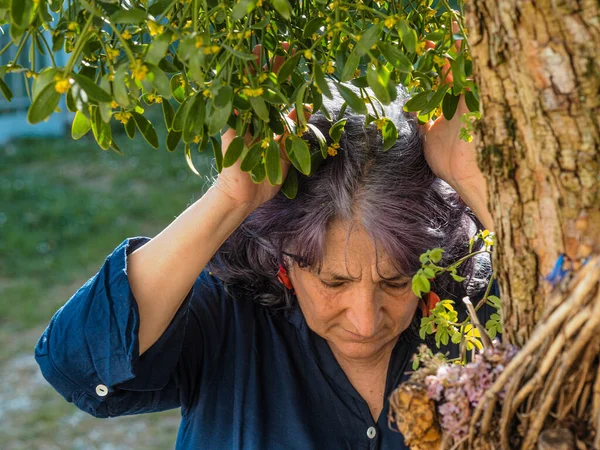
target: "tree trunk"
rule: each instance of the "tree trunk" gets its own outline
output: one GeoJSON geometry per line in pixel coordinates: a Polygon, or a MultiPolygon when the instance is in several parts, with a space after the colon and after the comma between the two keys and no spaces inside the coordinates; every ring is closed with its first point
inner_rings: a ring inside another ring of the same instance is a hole
{"type": "MultiPolygon", "coordinates": [[[[600,21],[598,0],[476,0],[468,4],[467,21],[476,82],[480,87],[482,118],[477,129],[481,167],[489,181],[490,209],[494,218],[498,241],[495,264],[498,271],[503,301],[504,339],[523,348],[551,312],[574,295],[575,286],[588,281],[591,287],[584,294],[587,299],[575,304],[588,308],[590,319],[600,300],[593,270],[585,270],[600,252],[600,21]],[[563,270],[560,276],[548,278],[558,268],[563,270]]],[[[593,441],[600,411],[600,385],[597,381],[600,322],[585,320],[577,330],[565,331],[575,316],[565,319],[563,328],[553,329],[527,361],[543,373],[543,381],[517,404],[526,405],[533,414],[518,420],[528,428],[536,419],[537,410],[530,409],[537,401],[543,415],[540,420],[545,429],[549,423],[581,419],[591,424],[586,430],[573,433],[583,440],[588,437],[593,441]],[[552,349],[560,348],[555,360],[560,366],[576,346],[581,352],[570,357],[575,360],[572,370],[565,374],[553,367],[542,370],[544,355],[552,349]],[[563,346],[552,346],[562,333],[569,333],[563,346]],[[574,342],[585,333],[592,335],[591,340],[574,342]],[[570,402],[574,403],[568,415],[563,412],[570,402]],[[552,403],[553,415],[548,413],[547,403],[552,403]]],[[[531,449],[538,436],[516,441],[531,449]]],[[[535,376],[523,367],[521,385],[535,376]]]]}
{"type": "Polygon", "coordinates": [[[542,312],[552,284],[543,280],[550,273],[562,253],[577,271],[582,259],[598,251],[600,240],[600,24],[598,0],[521,1],[517,0],[475,0],[468,12],[468,27],[476,80],[480,87],[483,117],[479,128],[480,164],[490,183],[490,206],[499,240],[496,265],[506,301],[504,305],[505,336],[512,342],[521,345],[526,341],[542,312]]]}

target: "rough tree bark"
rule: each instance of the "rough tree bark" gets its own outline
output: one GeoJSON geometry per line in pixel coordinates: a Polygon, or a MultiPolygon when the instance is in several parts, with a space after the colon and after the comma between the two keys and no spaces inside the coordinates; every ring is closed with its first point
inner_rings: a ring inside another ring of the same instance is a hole
{"type": "MultiPolygon", "coordinates": [[[[468,5],[467,22],[476,80],[480,87],[483,117],[477,130],[481,166],[489,181],[490,208],[494,218],[498,240],[495,265],[498,269],[503,298],[504,338],[523,348],[536,332],[536,325],[572,295],[573,284],[569,285],[600,252],[600,9],[598,0],[475,0],[468,5]],[[565,255],[563,270],[568,270],[562,282],[550,282],[545,279],[553,270],[561,255],[565,255]]],[[[524,391],[514,407],[537,404],[542,409],[552,402],[552,414],[545,410],[540,420],[545,429],[552,420],[573,429],[566,416],[587,421],[591,426],[574,434],[593,440],[600,414],[600,383],[598,377],[599,320],[584,331],[593,337],[584,342],[580,339],[582,349],[566,376],[550,365],[541,371],[543,357],[552,348],[560,350],[553,356],[558,366],[564,363],[573,347],[568,336],[580,337],[588,320],[582,320],[579,327],[565,331],[574,316],[564,320],[564,327],[552,331],[526,361],[545,374],[534,389],[524,391]],[[577,403],[565,417],[556,418],[569,402],[577,403]],[[565,339],[565,345],[552,345],[561,333],[565,339]],[[586,404],[593,412],[586,415],[586,404]],[[568,391],[569,382],[575,387],[568,391]]],[[[574,304],[589,307],[589,319],[600,301],[596,281],[592,281],[585,300],[574,304]]],[[[523,427],[534,426],[536,410],[518,419],[523,427]]],[[[515,394],[535,373],[525,376],[523,367],[521,385],[513,387],[515,394]]],[[[526,438],[522,446],[533,449],[537,436],[526,438]]],[[[595,277],[592,270],[579,278],[595,277]]]]}

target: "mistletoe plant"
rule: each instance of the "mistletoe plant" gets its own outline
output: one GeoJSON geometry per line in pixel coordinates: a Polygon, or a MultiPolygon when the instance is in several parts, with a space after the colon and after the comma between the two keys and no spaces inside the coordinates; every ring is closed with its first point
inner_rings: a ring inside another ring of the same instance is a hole
{"type": "MultiPolygon", "coordinates": [[[[289,180],[295,179],[295,170],[308,175],[315,157],[325,158],[335,155],[344,124],[331,115],[323,105],[323,96],[332,98],[331,85],[355,112],[365,114],[367,123],[375,122],[382,135],[385,151],[395,142],[398,133],[393,122],[385,117],[381,107],[395,100],[397,84],[406,86],[413,95],[405,110],[415,112],[422,123],[443,114],[448,120],[455,114],[460,94],[464,94],[471,113],[465,120],[462,138],[469,139],[469,127],[479,108],[477,88],[469,78],[472,68],[463,20],[463,0],[453,10],[446,0],[363,1],[325,0],[153,0],[0,0],[0,24],[9,24],[10,42],[0,50],[0,55],[12,46],[18,47],[13,61],[0,67],[0,89],[8,101],[13,96],[4,78],[8,76],[24,76],[31,101],[27,119],[33,124],[46,120],[57,108],[64,94],[68,110],[76,113],[72,125],[72,138],[79,139],[91,130],[100,148],[121,153],[112,133],[111,122],[122,123],[130,139],[139,131],[152,147],[160,147],[155,127],[145,115],[146,105],[161,103],[167,131],[166,148],[173,152],[183,139],[186,158],[192,170],[191,151],[212,148],[218,171],[242,158],[242,169],[251,173],[256,183],[266,179],[274,185],[282,180],[279,158],[270,157],[278,148],[269,141],[285,132],[294,137],[285,148],[295,169],[289,180]],[[296,123],[285,118],[288,111],[308,104],[336,123],[328,140],[299,114],[296,123]],[[257,143],[249,148],[243,142],[228,151],[224,161],[220,145],[220,131],[228,125],[242,136],[250,126],[257,143]],[[310,128],[320,141],[320,155],[313,155],[300,136],[310,128]],[[52,57],[52,67],[37,68],[35,57],[38,52],[52,57]],[[69,56],[66,66],[57,67],[52,54],[64,50],[69,56]],[[273,70],[273,58],[278,55],[286,58],[277,72],[273,70]],[[20,54],[29,48],[28,65],[18,64],[20,54]],[[348,88],[345,82],[353,84],[360,94],[348,88]]],[[[294,182],[285,183],[283,192],[291,198],[295,195],[294,182]]]]}

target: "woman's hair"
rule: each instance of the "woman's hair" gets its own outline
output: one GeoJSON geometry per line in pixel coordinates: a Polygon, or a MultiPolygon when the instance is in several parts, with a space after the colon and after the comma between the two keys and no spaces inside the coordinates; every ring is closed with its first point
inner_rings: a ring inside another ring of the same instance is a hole
{"type": "MultiPolygon", "coordinates": [[[[413,115],[404,112],[403,105],[407,98],[406,92],[399,87],[397,100],[384,108],[385,115],[393,121],[398,130],[398,140],[388,151],[383,151],[381,133],[373,122],[365,128],[365,116],[356,114],[349,108],[343,113],[347,120],[337,156],[327,158],[310,178],[298,173],[298,191],[295,199],[290,200],[281,192],[254,211],[226,241],[211,260],[208,268],[223,281],[228,292],[249,297],[263,305],[277,309],[288,308],[294,304],[294,297],[277,279],[279,264],[286,266],[293,260],[300,266],[320,271],[326,232],[334,220],[342,220],[364,228],[372,237],[374,244],[379,244],[401,273],[411,276],[421,267],[419,256],[428,249],[440,247],[445,250],[441,264],[454,261],[467,252],[469,238],[476,226],[463,202],[446,183],[435,176],[427,164],[423,152],[423,130],[413,115]]],[[[321,131],[330,146],[329,129],[331,124],[322,113],[315,113],[308,121],[321,131]]],[[[435,282],[435,290],[443,299],[445,294],[456,290],[450,283],[457,284],[448,277],[442,277],[435,282]]],[[[345,100],[336,95],[333,100],[323,99],[333,118],[337,116],[345,100]]],[[[311,153],[320,152],[317,139],[309,130],[303,137],[309,142],[311,153]]],[[[473,277],[473,264],[462,266],[462,275],[473,277]]]]}

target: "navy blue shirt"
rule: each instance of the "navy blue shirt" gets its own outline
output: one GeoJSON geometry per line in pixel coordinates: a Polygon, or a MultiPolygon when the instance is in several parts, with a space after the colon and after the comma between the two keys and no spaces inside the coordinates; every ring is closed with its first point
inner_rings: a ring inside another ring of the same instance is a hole
{"type": "Polygon", "coordinates": [[[390,429],[387,422],[388,396],[406,375],[417,343],[401,336],[393,351],[387,377],[384,408],[378,420],[374,422],[367,404],[351,384],[333,355],[326,341],[309,329],[299,308],[276,313],[247,299],[236,299],[226,294],[220,280],[203,271],[162,337],[140,357],[138,351],[139,313],[128,282],[126,262],[128,254],[150,239],[137,237],[125,240],[109,255],[98,273],[84,284],[52,318],[37,345],[35,355],[44,376],[65,399],[84,411],[101,418],[158,411],[181,407],[182,419],[176,445],[176,449],[284,449],[288,450],[333,449],[406,449],[402,435],[390,429]]]}

